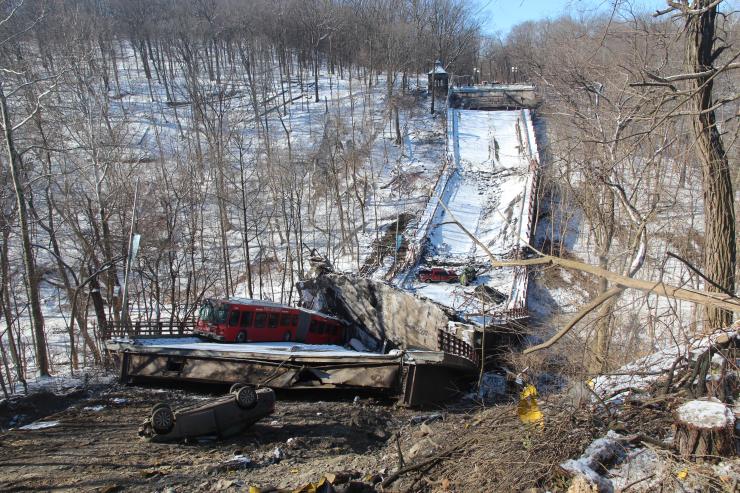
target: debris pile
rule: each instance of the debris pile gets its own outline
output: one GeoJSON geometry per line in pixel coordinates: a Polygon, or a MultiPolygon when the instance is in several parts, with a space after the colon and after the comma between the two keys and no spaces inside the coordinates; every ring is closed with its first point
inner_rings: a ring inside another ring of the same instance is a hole
{"type": "Polygon", "coordinates": [[[725,330],[649,355],[621,368],[613,374],[599,377],[593,382],[592,414],[611,430],[588,447],[580,458],[563,462],[562,466],[571,476],[571,493],[586,491],[610,492],[625,489],[648,492],[660,487],[667,491],[735,491],[740,481],[740,462],[735,459],[738,443],[737,417],[733,409],[738,393],[738,369],[736,365],[739,338],[736,330],[725,330]]]}
{"type": "Polygon", "coordinates": [[[327,273],[314,279],[300,283],[302,305],[318,311],[327,311],[337,315],[359,329],[355,335],[366,347],[376,351],[389,348],[437,350],[438,339],[437,330],[446,328],[450,320],[455,318],[454,314],[449,313],[436,303],[416,297],[385,283],[355,276],[327,273]]]}

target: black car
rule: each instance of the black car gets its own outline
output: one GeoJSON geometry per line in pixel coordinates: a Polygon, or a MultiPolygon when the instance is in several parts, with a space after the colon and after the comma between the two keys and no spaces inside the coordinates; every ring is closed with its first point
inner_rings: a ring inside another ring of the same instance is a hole
{"type": "Polygon", "coordinates": [[[274,390],[267,388],[255,388],[247,385],[234,384],[227,395],[193,406],[183,408],[173,411],[169,404],[161,403],[154,406],[150,415],[139,430],[139,435],[154,441],[174,441],[206,436],[224,438],[238,434],[258,421],[274,412],[275,402],[274,390]]]}

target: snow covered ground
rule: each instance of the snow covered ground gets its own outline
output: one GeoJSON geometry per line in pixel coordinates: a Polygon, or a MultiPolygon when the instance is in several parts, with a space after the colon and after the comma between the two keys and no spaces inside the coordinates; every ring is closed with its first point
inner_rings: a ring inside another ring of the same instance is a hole
{"type": "MultiPolygon", "coordinates": [[[[208,351],[290,356],[318,356],[341,357],[352,357],[360,355],[366,357],[388,358],[390,355],[367,352],[361,352],[350,350],[338,345],[307,344],[292,342],[274,342],[230,344],[211,342],[206,342],[196,337],[183,337],[185,338],[135,339],[135,344],[152,348],[171,349],[199,350],[208,351]]],[[[129,342],[124,339],[120,342],[129,342]]]]}

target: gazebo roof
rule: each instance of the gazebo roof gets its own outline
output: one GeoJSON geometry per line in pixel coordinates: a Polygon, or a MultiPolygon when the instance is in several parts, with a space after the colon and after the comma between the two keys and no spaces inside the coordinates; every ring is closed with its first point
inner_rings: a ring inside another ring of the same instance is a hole
{"type": "Polygon", "coordinates": [[[436,75],[441,74],[447,75],[447,73],[444,69],[442,65],[441,61],[437,60],[434,67],[431,71],[428,72],[428,75],[432,75],[432,74],[436,75]]]}

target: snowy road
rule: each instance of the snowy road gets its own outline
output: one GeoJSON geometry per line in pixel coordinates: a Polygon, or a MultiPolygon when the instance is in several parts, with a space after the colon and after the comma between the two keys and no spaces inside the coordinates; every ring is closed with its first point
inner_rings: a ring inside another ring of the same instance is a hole
{"type": "MultiPolygon", "coordinates": [[[[450,109],[448,113],[448,132],[453,170],[441,198],[454,217],[481,241],[499,258],[513,254],[519,246],[529,242],[529,212],[532,190],[531,159],[538,159],[533,126],[528,110],[504,111],[485,111],[450,109]]],[[[453,222],[453,218],[440,206],[435,213],[429,235],[430,253],[438,264],[448,263],[487,262],[485,252],[453,222]]],[[[414,287],[418,293],[446,305],[465,312],[480,312],[479,304],[466,302],[470,288],[464,289],[458,285],[417,283],[414,287]]],[[[513,269],[492,269],[482,274],[478,282],[490,286],[514,298],[522,290],[521,281],[514,274],[513,269]]]]}

